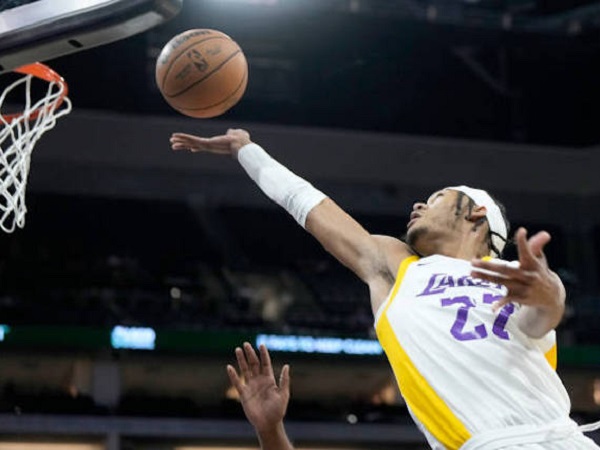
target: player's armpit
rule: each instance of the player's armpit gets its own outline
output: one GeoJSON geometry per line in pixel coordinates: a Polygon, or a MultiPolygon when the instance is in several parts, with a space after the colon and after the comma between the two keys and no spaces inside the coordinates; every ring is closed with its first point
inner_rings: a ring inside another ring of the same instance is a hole
{"type": "Polygon", "coordinates": [[[394,283],[401,263],[407,257],[415,255],[408,245],[399,239],[391,236],[377,235],[373,235],[373,237],[377,242],[379,246],[383,249],[386,261],[386,270],[392,284],[394,283]]]}
{"type": "Polygon", "coordinates": [[[359,223],[343,210],[332,200],[328,198],[312,209],[307,218],[306,228],[323,246],[332,255],[371,287],[373,283],[387,281],[392,287],[397,268],[401,261],[412,254],[407,246],[401,241],[391,237],[370,235],[359,223]]]}

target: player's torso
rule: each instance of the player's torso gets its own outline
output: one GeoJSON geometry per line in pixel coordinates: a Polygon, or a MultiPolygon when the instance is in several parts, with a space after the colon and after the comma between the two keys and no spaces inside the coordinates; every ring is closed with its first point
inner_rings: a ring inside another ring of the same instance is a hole
{"type": "Polygon", "coordinates": [[[395,372],[401,390],[413,415],[427,431],[443,441],[451,449],[467,436],[482,430],[526,423],[541,423],[568,414],[570,404],[564,388],[547,359],[554,344],[554,332],[541,340],[530,339],[517,328],[515,317],[518,308],[510,303],[497,314],[492,311],[492,303],[505,295],[505,287],[470,277],[471,265],[466,261],[436,255],[403,265],[404,275],[378,313],[376,320],[377,333],[395,372]]]}

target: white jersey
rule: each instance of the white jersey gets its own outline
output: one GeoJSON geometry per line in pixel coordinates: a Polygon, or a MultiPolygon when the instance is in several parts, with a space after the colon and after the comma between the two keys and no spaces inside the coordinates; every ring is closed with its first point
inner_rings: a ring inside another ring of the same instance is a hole
{"type": "Polygon", "coordinates": [[[532,339],[518,329],[515,318],[519,311],[519,305],[507,304],[496,315],[492,310],[492,303],[507,294],[504,286],[470,277],[472,267],[468,261],[437,255],[424,258],[410,257],[401,264],[395,284],[388,298],[377,313],[375,322],[376,332],[393,369],[401,392],[413,417],[434,449],[459,449],[472,437],[489,431],[518,426],[543,426],[560,420],[569,421],[570,403],[568,395],[556,372],[556,338],[553,330],[541,339],[532,339]]]}

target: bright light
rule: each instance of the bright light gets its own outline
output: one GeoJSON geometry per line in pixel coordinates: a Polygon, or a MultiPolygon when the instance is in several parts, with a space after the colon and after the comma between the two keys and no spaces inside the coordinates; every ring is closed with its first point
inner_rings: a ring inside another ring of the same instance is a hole
{"type": "Polygon", "coordinates": [[[111,333],[111,346],[116,349],[122,348],[126,349],[147,350],[154,350],[155,348],[156,333],[152,328],[146,327],[135,327],[115,326],[111,333]]]}
{"type": "Polygon", "coordinates": [[[271,351],[326,354],[376,355],[382,354],[383,350],[381,346],[376,340],[368,339],[358,339],[331,337],[298,336],[290,335],[275,335],[259,334],[256,338],[256,346],[264,345],[271,351]]]}
{"type": "Polygon", "coordinates": [[[4,341],[5,339],[6,333],[7,335],[10,331],[10,327],[7,325],[0,325],[0,341],[4,341]]]}

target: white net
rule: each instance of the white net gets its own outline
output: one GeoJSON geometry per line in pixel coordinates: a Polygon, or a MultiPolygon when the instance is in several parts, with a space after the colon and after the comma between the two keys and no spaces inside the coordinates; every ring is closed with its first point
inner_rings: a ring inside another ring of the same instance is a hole
{"type": "Polygon", "coordinates": [[[64,95],[67,88],[64,82],[49,82],[44,96],[38,100],[32,99],[32,85],[33,75],[25,75],[7,87],[0,97],[0,226],[5,232],[10,233],[14,231],[16,227],[23,228],[25,223],[25,215],[27,211],[25,198],[31,155],[34,147],[39,138],[48,130],[54,127],[57,119],[71,112],[71,101],[64,95]],[[8,94],[25,89],[25,103],[22,114],[8,121],[2,114],[2,108],[8,94]],[[64,98],[62,106],[58,107],[62,98],[64,98]]]}

